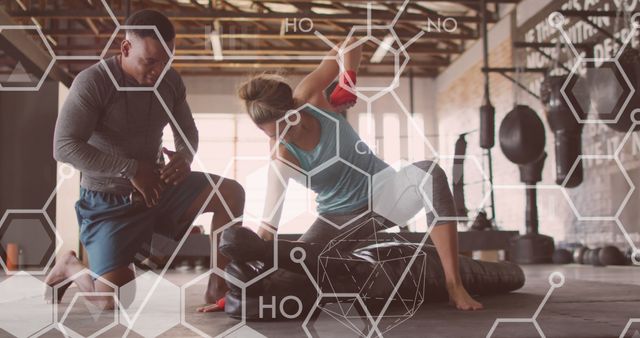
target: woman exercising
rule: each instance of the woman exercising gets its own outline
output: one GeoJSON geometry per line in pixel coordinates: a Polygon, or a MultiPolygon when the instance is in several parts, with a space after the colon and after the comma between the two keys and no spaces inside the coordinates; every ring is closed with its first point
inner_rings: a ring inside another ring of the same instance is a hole
{"type": "MultiPolygon", "coordinates": [[[[442,169],[431,161],[418,162],[396,173],[382,160],[369,150],[363,151],[366,146],[344,117],[336,113],[355,104],[357,98],[352,92],[355,82],[361,56],[361,47],[353,45],[356,40],[346,40],[342,45],[349,52],[343,53],[344,71],[340,76],[340,84],[327,99],[322,91],[340,74],[340,68],[336,60],[337,52],[334,48],[313,72],[307,75],[293,91],[281,76],[265,74],[253,77],[239,88],[238,95],[245,102],[247,111],[254,123],[269,136],[273,159],[279,159],[279,165],[288,162],[308,172],[317,169],[310,181],[310,187],[317,195],[319,217],[299,240],[304,242],[325,244],[340,235],[353,230],[361,224],[354,219],[376,219],[377,229],[365,227],[357,231],[358,237],[364,239],[378,231],[398,225],[398,220],[408,220],[425,206],[421,194],[417,193],[426,176],[431,183],[429,193],[433,211],[439,216],[455,216],[453,203],[445,174],[442,169]],[[372,176],[377,174],[372,187],[374,210],[369,212],[369,179],[352,167],[356,167],[372,176]],[[327,161],[337,156],[343,161],[329,166],[327,161]],[[305,104],[309,104],[297,112],[294,111],[305,104]],[[340,136],[337,142],[336,133],[340,136]]],[[[443,264],[450,301],[460,310],[480,310],[483,306],[471,297],[462,284],[458,266],[457,222],[438,220],[430,234],[443,264]]],[[[277,210],[269,220],[263,222],[257,233],[262,239],[271,240],[278,225],[282,203],[273,202],[286,188],[271,178],[268,183],[267,204],[277,210]]],[[[435,221],[435,215],[429,211],[427,219],[435,221]]]]}

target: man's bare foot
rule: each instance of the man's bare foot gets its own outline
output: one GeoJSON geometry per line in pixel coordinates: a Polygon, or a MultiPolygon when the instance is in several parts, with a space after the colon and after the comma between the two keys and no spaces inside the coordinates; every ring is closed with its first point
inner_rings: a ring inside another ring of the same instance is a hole
{"type": "Polygon", "coordinates": [[[62,298],[66,290],[70,284],[69,282],[61,286],[57,285],[62,282],[78,271],[82,270],[83,266],[78,259],[75,252],[70,250],[60,255],[57,259],[55,265],[45,278],[44,282],[51,288],[58,286],[57,299],[53,299],[53,293],[49,288],[45,295],[46,300],[52,302],[59,302],[62,298]]]}
{"type": "Polygon", "coordinates": [[[69,266],[77,264],[81,264],[78,259],[74,251],[70,250],[62,254],[57,258],[56,263],[45,279],[45,283],[51,286],[53,286],[58,283],[69,277],[67,273],[69,269],[68,268],[69,266]]]}
{"type": "Polygon", "coordinates": [[[457,309],[465,311],[472,310],[479,310],[483,309],[483,305],[472,298],[462,284],[458,284],[450,287],[447,287],[449,295],[449,300],[451,304],[456,306],[457,309]]]}

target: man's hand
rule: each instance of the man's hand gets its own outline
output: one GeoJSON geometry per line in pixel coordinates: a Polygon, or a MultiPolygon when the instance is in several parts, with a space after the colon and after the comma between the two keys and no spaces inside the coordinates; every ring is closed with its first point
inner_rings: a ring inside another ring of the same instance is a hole
{"type": "Polygon", "coordinates": [[[158,203],[161,194],[164,189],[164,185],[157,171],[156,165],[146,162],[139,161],[137,170],[135,175],[131,180],[132,185],[141,193],[145,200],[147,207],[153,207],[158,203]]]}
{"type": "Polygon", "coordinates": [[[169,157],[169,162],[166,166],[161,169],[160,174],[160,179],[165,183],[169,185],[176,185],[182,182],[191,172],[190,163],[187,159],[182,153],[171,151],[163,147],[162,151],[169,157]]]}

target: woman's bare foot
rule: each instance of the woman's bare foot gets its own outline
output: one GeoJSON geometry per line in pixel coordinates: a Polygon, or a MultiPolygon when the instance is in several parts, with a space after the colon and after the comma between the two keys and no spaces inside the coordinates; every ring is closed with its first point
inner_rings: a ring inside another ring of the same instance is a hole
{"type": "Polygon", "coordinates": [[[472,298],[462,284],[458,284],[453,286],[447,287],[449,295],[449,300],[451,304],[456,306],[457,309],[465,311],[472,310],[479,310],[483,309],[483,305],[472,298]]]}

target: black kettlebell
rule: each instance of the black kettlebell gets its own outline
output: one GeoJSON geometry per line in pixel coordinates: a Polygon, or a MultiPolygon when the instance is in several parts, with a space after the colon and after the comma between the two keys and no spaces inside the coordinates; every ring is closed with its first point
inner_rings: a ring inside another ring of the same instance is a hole
{"type": "MultiPolygon", "coordinates": [[[[625,264],[630,265],[636,266],[640,266],[640,265],[634,264],[633,260],[632,259],[633,252],[633,248],[629,248],[625,253],[625,264]]],[[[636,261],[640,261],[640,257],[635,257],[637,258],[636,261]]]]}
{"type": "Polygon", "coordinates": [[[585,247],[578,247],[574,249],[573,254],[573,261],[578,264],[585,264],[583,263],[584,257],[584,255],[588,249],[585,247]]]}
{"type": "Polygon", "coordinates": [[[590,264],[594,266],[604,266],[600,260],[599,255],[601,248],[596,248],[590,251],[590,264]]]}
{"type": "Polygon", "coordinates": [[[599,260],[602,265],[624,265],[624,256],[622,252],[618,248],[614,246],[609,245],[602,248],[599,252],[599,260]]]}
{"type": "Polygon", "coordinates": [[[571,252],[569,250],[565,249],[556,249],[553,254],[552,257],[552,262],[555,264],[569,264],[573,262],[573,256],[571,252]]]}

